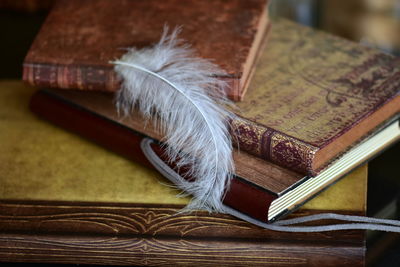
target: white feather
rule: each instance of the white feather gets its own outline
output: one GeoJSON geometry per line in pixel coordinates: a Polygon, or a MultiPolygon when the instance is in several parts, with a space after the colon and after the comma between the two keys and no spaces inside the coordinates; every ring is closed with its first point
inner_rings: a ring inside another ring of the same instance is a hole
{"type": "Polygon", "coordinates": [[[186,181],[176,185],[186,192],[193,195],[195,199],[189,204],[188,209],[200,208],[209,210],[222,211],[221,201],[225,189],[229,184],[233,172],[232,147],[227,124],[229,119],[232,115],[223,107],[230,102],[226,98],[224,92],[225,83],[212,75],[216,73],[225,74],[217,66],[204,59],[195,57],[192,49],[182,43],[177,37],[180,29],[174,29],[170,35],[166,26],[159,42],[151,47],[140,49],[131,48],[122,58],[114,62],[116,72],[121,76],[123,81],[121,89],[117,93],[116,102],[117,108],[127,114],[137,108],[145,117],[154,119],[165,136],[168,157],[180,167],[188,167],[186,175],[194,178],[194,181],[186,181]]]}

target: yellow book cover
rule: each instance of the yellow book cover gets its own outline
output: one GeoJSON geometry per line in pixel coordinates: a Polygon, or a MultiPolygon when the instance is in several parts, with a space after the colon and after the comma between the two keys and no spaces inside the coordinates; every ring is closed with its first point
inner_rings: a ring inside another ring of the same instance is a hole
{"type": "MultiPolygon", "coordinates": [[[[328,266],[362,266],[364,262],[365,246],[363,232],[354,230],[322,233],[286,233],[267,230],[228,215],[204,212],[178,213],[190,199],[176,196],[178,192],[171,186],[164,186],[168,181],[155,172],[104,149],[84,139],[41,120],[29,111],[28,104],[34,89],[15,81],[0,81],[0,262],[23,262],[152,266],[157,265],[187,266],[194,263],[200,266],[274,266],[278,265],[295,266],[299,264],[321,264],[321,257],[328,266]]],[[[341,181],[321,194],[291,216],[300,216],[316,213],[322,210],[352,214],[363,215],[366,209],[367,167],[363,166],[354,171],[341,181]]]]}

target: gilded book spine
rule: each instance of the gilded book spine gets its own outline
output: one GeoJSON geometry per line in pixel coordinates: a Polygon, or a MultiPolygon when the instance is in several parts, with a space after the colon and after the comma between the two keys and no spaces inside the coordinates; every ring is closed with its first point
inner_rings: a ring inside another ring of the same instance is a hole
{"type": "Polygon", "coordinates": [[[231,122],[231,130],[233,137],[234,144],[240,149],[263,159],[270,161],[299,173],[314,175],[316,174],[312,167],[312,163],[316,152],[318,148],[295,138],[273,129],[241,118],[237,118],[231,122]]]}
{"type": "Polygon", "coordinates": [[[119,86],[119,82],[117,76],[112,70],[112,66],[95,66],[69,65],[42,64],[40,63],[24,63],[23,68],[23,80],[28,83],[34,86],[48,88],[79,89],[106,91],[116,91],[119,86]]]}
{"type": "MultiPolygon", "coordinates": [[[[90,90],[114,92],[118,90],[121,85],[116,73],[112,70],[112,66],[105,65],[101,66],[67,65],[44,64],[40,63],[24,63],[23,68],[23,80],[27,83],[34,86],[44,88],[52,88],[73,89],[90,90]]],[[[224,77],[223,79],[227,84],[227,89],[226,93],[228,98],[234,101],[240,101],[242,97],[240,91],[240,82],[238,78],[232,77],[224,77]]]]}

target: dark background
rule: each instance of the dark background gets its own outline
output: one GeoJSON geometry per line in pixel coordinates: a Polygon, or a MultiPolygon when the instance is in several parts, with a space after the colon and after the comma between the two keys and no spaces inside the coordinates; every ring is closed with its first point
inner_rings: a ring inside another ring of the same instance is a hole
{"type": "MultiPolygon", "coordinates": [[[[372,46],[394,55],[400,55],[400,0],[272,0],[270,4],[271,16],[283,16],[303,24],[324,30],[365,45],[372,46]]],[[[21,79],[23,59],[31,43],[45,18],[48,11],[53,1],[49,0],[22,0],[8,1],[0,0],[0,34],[1,38],[0,45],[0,79],[21,79]]],[[[369,164],[368,193],[368,215],[399,219],[400,176],[399,172],[400,156],[400,144],[397,144],[373,160],[369,164]]],[[[400,266],[400,234],[374,233],[367,233],[367,266],[400,266]]],[[[49,264],[27,264],[7,263],[6,266],[53,266],[49,264]]]]}

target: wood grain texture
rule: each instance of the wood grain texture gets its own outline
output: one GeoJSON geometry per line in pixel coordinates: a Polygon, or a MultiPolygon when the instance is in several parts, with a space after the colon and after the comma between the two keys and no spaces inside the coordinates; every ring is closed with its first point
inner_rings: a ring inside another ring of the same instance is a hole
{"type": "Polygon", "coordinates": [[[139,237],[122,237],[118,238],[106,237],[96,237],[92,238],[84,237],[75,238],[64,236],[60,237],[48,236],[35,237],[31,236],[19,236],[10,235],[0,238],[0,257],[12,261],[20,261],[29,259],[30,262],[49,263],[59,263],[117,265],[162,266],[265,266],[363,266],[362,252],[356,247],[328,247],[321,243],[297,244],[289,244],[282,242],[257,243],[246,241],[240,243],[229,241],[177,240],[147,238],[139,237]],[[1,246],[6,243],[7,247],[1,246]]]}
{"type": "MultiPolygon", "coordinates": [[[[177,213],[184,207],[180,205],[172,205],[129,203],[62,202],[58,201],[45,201],[1,200],[0,226],[1,232],[18,231],[53,233],[117,235],[145,235],[160,236],[232,238],[252,238],[261,240],[271,238],[275,239],[308,240],[330,240],[341,241],[356,244],[360,244],[361,231],[348,231],[311,233],[279,233],[260,228],[229,215],[213,214],[203,211],[191,213],[177,213]]],[[[313,214],[322,210],[304,210],[294,213],[295,217],[313,214]]],[[[337,211],[346,214],[357,214],[361,216],[361,212],[337,211]]]]}
{"type": "MultiPolygon", "coordinates": [[[[194,264],[220,266],[362,266],[365,252],[363,231],[349,231],[303,234],[273,232],[260,228],[227,215],[219,215],[200,212],[193,214],[176,214],[181,206],[126,204],[116,204],[28,201],[0,201],[0,261],[18,261],[62,263],[162,266],[172,265],[187,266],[194,264]]],[[[310,214],[308,210],[294,216],[310,214]]]]}

